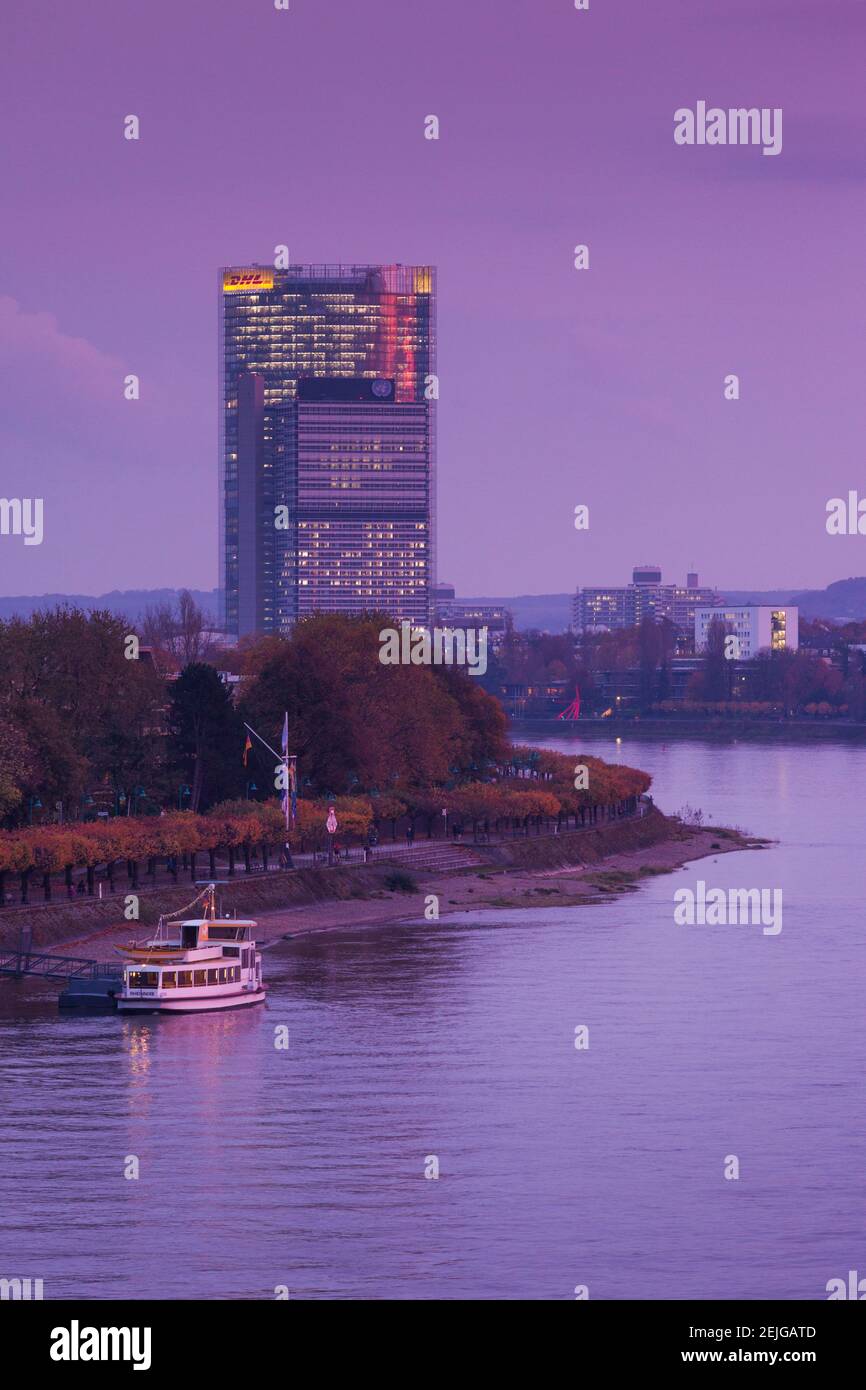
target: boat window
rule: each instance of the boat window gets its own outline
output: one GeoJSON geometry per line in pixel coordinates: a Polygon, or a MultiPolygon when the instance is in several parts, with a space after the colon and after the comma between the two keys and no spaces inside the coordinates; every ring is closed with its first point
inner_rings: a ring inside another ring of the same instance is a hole
{"type": "Polygon", "coordinates": [[[161,977],[161,986],[164,988],[176,988],[176,971],[163,971],[161,977]]]}
{"type": "Polygon", "coordinates": [[[154,989],[158,987],[158,983],[159,977],[157,972],[153,971],[133,971],[128,974],[129,989],[154,989]]]}
{"type": "Polygon", "coordinates": [[[196,970],[194,973],[194,983],[196,987],[207,985],[207,972],[204,970],[196,970]]]}
{"type": "Polygon", "coordinates": [[[178,988],[188,988],[192,987],[192,971],[178,971],[178,988]]]}
{"type": "Polygon", "coordinates": [[[207,971],[208,977],[208,985],[214,985],[219,983],[219,971],[216,969],[211,969],[207,971]]]}

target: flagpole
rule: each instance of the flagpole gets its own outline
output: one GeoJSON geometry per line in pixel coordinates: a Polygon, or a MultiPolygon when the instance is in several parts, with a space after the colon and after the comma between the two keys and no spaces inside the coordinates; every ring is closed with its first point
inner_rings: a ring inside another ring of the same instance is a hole
{"type": "Polygon", "coordinates": [[[284,804],[287,840],[290,832],[290,794],[289,771],[288,740],[288,714],[285,710],[283,728],[282,745],[285,779],[284,804]]]}
{"type": "Polygon", "coordinates": [[[288,754],[288,714],[285,710],[282,737],[282,745],[285,786],[284,805],[287,837],[294,828],[296,819],[297,789],[297,756],[288,754]]]}
{"type": "Polygon", "coordinates": [[[294,825],[296,800],[296,781],[290,781],[289,765],[296,763],[296,755],[288,755],[288,714],[285,710],[282,738],[282,754],[280,755],[269,745],[253,727],[244,721],[244,727],[282,764],[284,771],[284,784],[283,795],[287,837],[294,825]]]}

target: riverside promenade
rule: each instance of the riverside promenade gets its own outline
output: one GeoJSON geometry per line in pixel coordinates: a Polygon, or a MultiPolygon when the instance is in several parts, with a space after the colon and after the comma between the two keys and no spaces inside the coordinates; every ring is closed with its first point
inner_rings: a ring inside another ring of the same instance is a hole
{"type": "MultiPolygon", "coordinates": [[[[479,862],[472,848],[512,844],[516,841],[585,833],[612,822],[642,818],[654,807],[651,795],[634,798],[632,806],[604,808],[604,819],[566,830],[555,820],[512,826],[498,831],[479,824],[474,831],[459,823],[441,834],[409,835],[409,823],[401,824],[393,838],[370,845],[342,845],[338,830],[331,850],[322,841],[309,851],[293,852],[288,867],[254,847],[245,861],[219,851],[215,854],[215,878],[229,882],[241,882],[248,877],[291,873],[296,870],[359,867],[372,864],[391,864],[416,871],[444,867],[470,867],[479,862]]],[[[89,877],[84,869],[75,869],[68,884],[55,885],[52,898],[47,900],[33,883],[25,901],[12,883],[6,888],[0,912],[0,923],[45,908],[46,901],[69,902],[123,900],[131,893],[143,896],[191,881],[203,881],[210,876],[199,862],[194,871],[183,856],[174,863],[166,856],[154,861],[152,870],[142,874],[136,886],[128,883],[123,860],[99,866],[89,877]]]]}

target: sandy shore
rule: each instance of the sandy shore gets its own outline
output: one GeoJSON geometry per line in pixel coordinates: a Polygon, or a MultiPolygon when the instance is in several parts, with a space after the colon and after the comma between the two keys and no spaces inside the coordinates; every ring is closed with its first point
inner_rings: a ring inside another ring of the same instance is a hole
{"type": "Polygon", "coordinates": [[[566,868],[529,870],[487,868],[459,875],[418,877],[418,890],[410,894],[385,894],[381,899],[352,904],[336,903],[269,913],[260,918],[274,946],[273,932],[283,939],[310,933],[423,919],[425,897],[434,893],[439,899],[439,918],[476,909],[560,907],[595,903],[624,892],[634,892],[645,877],[669,873],[696,859],[734,851],[761,847],[768,842],[739,835],[736,831],[696,830],[684,838],[610,856],[599,864],[573,866],[566,868]]]}
{"type": "MultiPolygon", "coordinates": [[[[382,891],[364,899],[324,901],[258,913],[259,941],[264,948],[275,948],[294,937],[321,932],[343,931],[423,919],[426,898],[433,893],[439,899],[439,917],[481,908],[528,908],[573,906],[599,902],[621,893],[636,891],[643,878],[673,871],[694,860],[740,850],[760,848],[768,842],[723,828],[686,830],[680,837],[610,855],[599,862],[554,868],[526,869],[488,865],[455,873],[418,873],[412,893],[382,891]]],[[[121,927],[109,927],[79,937],[60,948],[65,954],[117,960],[115,946],[143,936],[142,928],[127,924],[121,927]]]]}

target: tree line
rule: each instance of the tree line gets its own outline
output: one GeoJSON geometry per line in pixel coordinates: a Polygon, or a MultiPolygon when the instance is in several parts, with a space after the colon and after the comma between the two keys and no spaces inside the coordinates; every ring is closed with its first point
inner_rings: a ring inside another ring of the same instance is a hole
{"type": "Polygon", "coordinates": [[[586,754],[580,757],[581,776],[575,778],[576,757],[545,750],[509,748],[505,762],[491,770],[491,780],[428,788],[407,786],[370,796],[299,799],[294,829],[287,835],[282,809],[274,802],[231,801],[213,807],[206,816],[183,810],[154,817],[115,817],[105,821],[59,824],[0,831],[0,907],[5,903],[8,875],[19,875],[21,900],[27,902],[32,878],[40,879],[45,899],[51,900],[53,877],[63,874],[66,891],[72,893],[74,870],[85,869],[86,891],[93,893],[95,870],[103,865],[112,890],[119,874],[135,890],[146,875],[154,875],[157,862],[165,862],[176,879],[182,865],[194,881],[200,871],[216,876],[216,855],[228,858],[228,873],[234,874],[238,855],[249,873],[254,854],[265,869],[286,843],[295,851],[319,847],[326,839],[326,817],[330,804],[335,807],[340,835],[345,843],[359,842],[389,822],[393,836],[400,820],[431,835],[443,811],[476,834],[482,826],[485,833],[550,824],[575,828],[634,811],[639,797],[649,789],[651,778],[644,772],[624,766],[612,766],[586,754]]]}
{"type": "Polygon", "coordinates": [[[379,659],[379,632],[391,623],[386,615],[315,615],[298,623],[288,638],[267,637],[221,652],[203,638],[203,617],[184,604],[174,628],[166,614],[152,615],[139,634],[112,613],[63,607],[0,623],[0,822],[3,871],[52,865],[51,872],[94,862],[208,852],[214,847],[278,840],[277,758],[254,736],[246,749],[248,725],[279,753],[284,716],[288,715],[288,751],[296,756],[299,827],[311,824],[330,801],[342,805],[352,832],[362,834],[372,821],[438,816],[446,800],[468,822],[499,820],[509,814],[507,795],[521,795],[521,815],[585,814],[588,804],[610,805],[636,792],[622,783],[621,770],[593,760],[595,803],[575,791],[554,755],[511,748],[501,705],[460,667],[384,666],[379,659]],[[253,830],[254,815],[267,816],[268,835],[253,830]],[[233,808],[220,822],[217,808],[233,808]]]}

